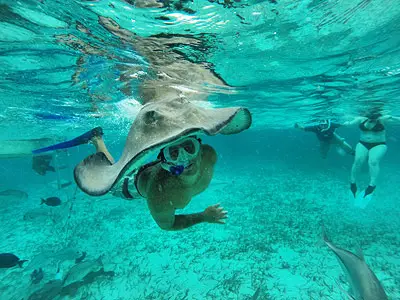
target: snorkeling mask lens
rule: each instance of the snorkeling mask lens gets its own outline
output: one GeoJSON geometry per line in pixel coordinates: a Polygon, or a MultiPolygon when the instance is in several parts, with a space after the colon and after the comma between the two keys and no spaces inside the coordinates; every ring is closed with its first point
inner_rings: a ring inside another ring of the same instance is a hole
{"type": "Polygon", "coordinates": [[[196,157],[200,149],[200,142],[195,138],[188,138],[183,141],[177,144],[173,144],[164,148],[163,153],[166,161],[176,163],[176,162],[180,162],[192,159],[196,157]]]}
{"type": "Polygon", "coordinates": [[[163,157],[161,166],[172,174],[177,176],[183,173],[186,167],[190,165],[190,161],[195,158],[198,154],[200,150],[201,143],[196,137],[190,137],[172,144],[166,147],[162,151],[163,157]]]}

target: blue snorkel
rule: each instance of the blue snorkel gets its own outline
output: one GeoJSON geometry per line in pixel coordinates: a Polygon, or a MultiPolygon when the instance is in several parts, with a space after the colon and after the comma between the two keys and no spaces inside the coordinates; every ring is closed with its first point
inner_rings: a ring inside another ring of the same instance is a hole
{"type": "Polygon", "coordinates": [[[179,165],[177,166],[172,166],[169,168],[169,172],[173,175],[178,176],[182,174],[185,168],[183,165],[179,165]]]}
{"type": "Polygon", "coordinates": [[[184,172],[185,168],[185,166],[183,165],[176,165],[172,163],[167,161],[164,156],[162,152],[162,150],[157,158],[160,159],[162,168],[167,171],[171,174],[175,176],[179,176],[180,175],[184,172]]]}

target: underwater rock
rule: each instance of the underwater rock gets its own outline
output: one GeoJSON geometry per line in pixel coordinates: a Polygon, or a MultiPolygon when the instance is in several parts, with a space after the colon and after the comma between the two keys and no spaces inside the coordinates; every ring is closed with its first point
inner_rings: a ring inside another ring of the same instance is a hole
{"type": "Polygon", "coordinates": [[[31,274],[31,281],[33,284],[37,284],[40,283],[40,282],[43,278],[44,277],[44,273],[42,268],[38,268],[40,269],[38,270],[35,269],[31,274]]]}
{"type": "Polygon", "coordinates": [[[24,262],[28,261],[26,260],[20,260],[16,255],[9,253],[1,253],[0,256],[0,268],[9,268],[13,267],[17,265],[20,267],[22,267],[24,262]]]}
{"type": "Polygon", "coordinates": [[[41,204],[46,204],[48,206],[57,206],[61,205],[61,199],[57,197],[50,197],[46,199],[41,198],[41,204]]]}

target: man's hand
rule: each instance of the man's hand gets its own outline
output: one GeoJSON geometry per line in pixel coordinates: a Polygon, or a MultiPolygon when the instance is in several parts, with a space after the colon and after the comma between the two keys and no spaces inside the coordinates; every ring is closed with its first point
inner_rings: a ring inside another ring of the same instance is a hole
{"type": "Polygon", "coordinates": [[[203,214],[205,223],[206,222],[211,223],[225,224],[225,220],[223,220],[227,218],[227,211],[224,210],[223,207],[221,207],[219,203],[218,204],[210,206],[204,210],[203,214]]]}

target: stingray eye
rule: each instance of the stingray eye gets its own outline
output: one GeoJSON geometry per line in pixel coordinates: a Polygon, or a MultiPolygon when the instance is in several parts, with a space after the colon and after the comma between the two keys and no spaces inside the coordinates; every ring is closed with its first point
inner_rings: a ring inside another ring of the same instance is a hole
{"type": "Polygon", "coordinates": [[[145,121],[146,124],[149,125],[153,124],[157,121],[158,115],[156,111],[153,110],[151,111],[146,112],[144,117],[145,121]]]}

